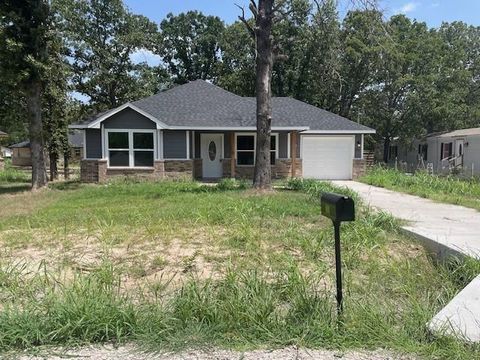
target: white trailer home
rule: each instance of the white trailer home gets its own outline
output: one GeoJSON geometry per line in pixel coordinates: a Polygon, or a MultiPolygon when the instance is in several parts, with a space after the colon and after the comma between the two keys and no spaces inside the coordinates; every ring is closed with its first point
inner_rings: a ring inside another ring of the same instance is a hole
{"type": "Polygon", "coordinates": [[[480,128],[468,128],[445,133],[430,134],[423,138],[413,140],[410,145],[404,145],[395,141],[390,148],[389,161],[390,164],[396,164],[409,171],[414,171],[420,168],[430,169],[435,173],[448,173],[453,171],[462,172],[468,175],[480,175],[480,128]]]}
{"type": "Polygon", "coordinates": [[[472,128],[468,129],[462,129],[432,137],[427,138],[428,150],[427,157],[427,161],[432,163],[434,171],[441,172],[447,172],[453,169],[459,171],[463,171],[467,174],[475,175],[480,174],[480,128],[472,128]]]}
{"type": "Polygon", "coordinates": [[[390,165],[395,165],[404,170],[413,172],[418,169],[428,169],[437,174],[446,174],[452,172],[462,173],[466,175],[480,175],[480,128],[473,128],[469,129],[456,130],[451,132],[431,134],[421,139],[415,139],[408,145],[402,144],[395,139],[390,147],[388,159],[390,165]]]}

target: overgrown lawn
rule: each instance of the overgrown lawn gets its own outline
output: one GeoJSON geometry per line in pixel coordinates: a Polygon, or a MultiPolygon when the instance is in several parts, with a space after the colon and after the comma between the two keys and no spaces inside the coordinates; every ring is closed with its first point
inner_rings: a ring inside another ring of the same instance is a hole
{"type": "Polygon", "coordinates": [[[0,351],[29,348],[41,345],[74,345],[95,342],[116,342],[132,341],[157,350],[177,349],[207,345],[234,348],[280,347],[294,344],[309,347],[374,349],[379,347],[436,358],[471,359],[478,355],[478,349],[448,338],[434,339],[427,333],[425,325],[475,274],[476,264],[456,264],[453,270],[433,264],[419,245],[399,234],[397,222],[387,214],[372,214],[357,205],[357,222],[343,225],[342,244],[345,281],[345,312],[342,320],[336,317],[334,293],[334,258],[331,223],[320,216],[319,194],[323,191],[345,191],[324,183],[309,181],[290,181],[288,190],[260,194],[233,183],[224,183],[218,188],[185,182],[139,183],[118,181],[107,185],[87,185],[71,183],[34,194],[0,195],[0,201],[6,208],[0,214],[0,351]],[[18,202],[29,202],[29,206],[17,210],[18,202]]]}
{"type": "Polygon", "coordinates": [[[359,180],[368,184],[419,196],[437,201],[460,205],[480,210],[480,182],[478,178],[465,179],[461,179],[453,175],[449,176],[442,176],[430,175],[424,172],[419,171],[414,174],[408,174],[392,169],[388,169],[380,167],[375,167],[359,180]]]}

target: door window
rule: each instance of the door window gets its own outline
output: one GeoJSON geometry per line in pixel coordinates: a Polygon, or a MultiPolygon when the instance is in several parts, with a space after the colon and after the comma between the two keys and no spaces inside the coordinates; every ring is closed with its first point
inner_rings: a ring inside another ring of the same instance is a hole
{"type": "Polygon", "coordinates": [[[211,161],[215,161],[217,153],[216,145],[214,141],[212,141],[209,143],[208,150],[208,154],[211,161]]]}

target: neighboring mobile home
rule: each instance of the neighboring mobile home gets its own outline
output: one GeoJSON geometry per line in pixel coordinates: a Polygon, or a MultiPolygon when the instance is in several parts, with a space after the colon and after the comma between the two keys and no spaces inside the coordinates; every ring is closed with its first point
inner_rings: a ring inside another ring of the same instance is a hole
{"type": "MultiPolygon", "coordinates": [[[[256,98],[241,97],[202,80],[197,80],[134,102],[128,103],[87,120],[70,126],[75,129],[83,129],[85,138],[85,158],[81,163],[81,177],[83,181],[103,181],[114,175],[140,175],[154,178],[179,177],[206,179],[227,177],[252,178],[255,158],[256,136],[256,98]]],[[[351,179],[364,170],[365,164],[363,157],[364,134],[374,134],[374,130],[332,113],[291,98],[273,98],[271,161],[273,178],[300,177],[326,179],[351,179]]]]}
{"type": "Polygon", "coordinates": [[[464,172],[467,174],[480,174],[480,128],[470,128],[466,129],[456,130],[451,132],[431,134],[421,139],[416,139],[409,145],[404,145],[396,143],[392,144],[389,157],[389,163],[393,164],[396,160],[398,164],[403,163],[410,170],[414,170],[421,167],[430,168],[435,173],[447,173],[453,171],[464,172]]]}

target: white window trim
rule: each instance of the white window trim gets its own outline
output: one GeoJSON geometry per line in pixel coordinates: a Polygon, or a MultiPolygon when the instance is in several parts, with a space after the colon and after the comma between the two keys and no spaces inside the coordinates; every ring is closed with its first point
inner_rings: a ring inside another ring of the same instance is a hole
{"type": "MultiPolygon", "coordinates": [[[[236,162],[236,166],[241,167],[246,167],[255,166],[256,154],[256,142],[257,134],[255,133],[248,133],[242,132],[244,133],[235,133],[235,140],[236,162]],[[254,138],[254,147],[253,151],[254,155],[254,160],[252,165],[246,165],[238,164],[238,157],[237,153],[240,152],[252,152],[252,150],[239,150],[238,147],[238,136],[253,136],[254,138]]],[[[271,133],[271,136],[275,137],[276,146],[275,153],[275,160],[279,159],[279,134],[277,133],[271,133]]],[[[272,150],[269,151],[272,152],[272,150]]]]}
{"type": "Polygon", "coordinates": [[[192,159],[196,159],[195,148],[195,131],[192,131],[192,159]]]}
{"type": "Polygon", "coordinates": [[[290,159],[291,157],[291,132],[288,132],[287,135],[287,158],[290,159]]]}
{"type": "Polygon", "coordinates": [[[359,158],[363,160],[364,158],[364,136],[366,135],[362,134],[361,137],[361,157],[359,158]]]}
{"type": "Polygon", "coordinates": [[[129,108],[133,110],[146,117],[156,124],[156,129],[164,129],[169,127],[155,117],[144,111],[131,103],[126,103],[118,107],[109,111],[94,121],[87,125],[70,125],[69,128],[94,128],[98,129],[103,125],[103,121],[109,118],[119,112],[127,108],[129,108]]]}
{"type": "Polygon", "coordinates": [[[105,129],[105,146],[104,148],[106,153],[105,156],[107,160],[107,167],[113,169],[151,169],[155,166],[149,167],[139,167],[134,165],[134,151],[152,151],[154,156],[154,161],[156,160],[157,148],[157,131],[153,129],[105,129]],[[128,133],[129,148],[114,149],[110,149],[109,144],[109,133],[114,133],[116,132],[128,133]],[[153,149],[135,149],[133,139],[133,133],[151,133],[153,136],[153,149]],[[129,166],[110,166],[110,151],[129,151],[129,166]]]}

